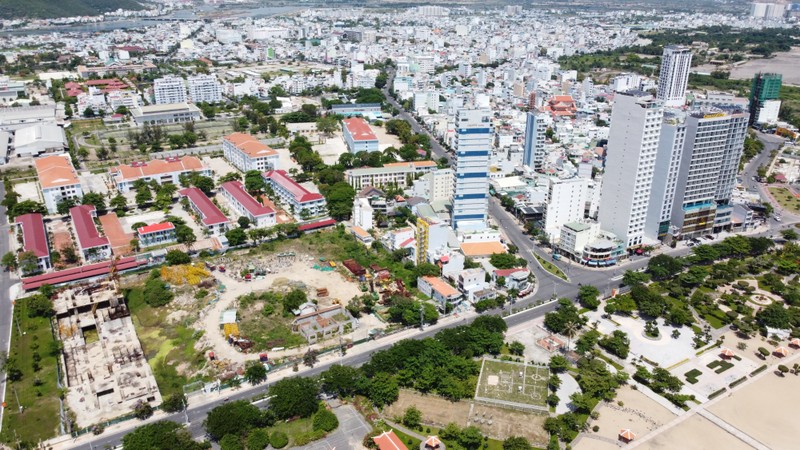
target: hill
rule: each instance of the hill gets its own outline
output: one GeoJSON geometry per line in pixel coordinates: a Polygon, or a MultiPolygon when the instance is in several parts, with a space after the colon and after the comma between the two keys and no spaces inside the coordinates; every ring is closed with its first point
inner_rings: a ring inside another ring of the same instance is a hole
{"type": "Polygon", "coordinates": [[[142,8],[141,2],[134,0],[11,0],[0,0],[0,16],[7,19],[20,18],[53,18],[86,15],[97,15],[102,13],[119,9],[137,10],[142,8]]]}

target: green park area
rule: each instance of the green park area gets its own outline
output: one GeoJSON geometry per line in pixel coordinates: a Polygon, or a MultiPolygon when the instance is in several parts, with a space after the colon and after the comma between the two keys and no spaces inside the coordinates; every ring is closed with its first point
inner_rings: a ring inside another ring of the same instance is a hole
{"type": "Polygon", "coordinates": [[[783,187],[772,186],[768,188],[770,193],[778,203],[782,209],[794,214],[800,214],[800,199],[795,196],[789,188],[783,187]]]}
{"type": "Polygon", "coordinates": [[[568,279],[564,272],[552,263],[546,260],[538,255],[534,253],[534,255],[542,267],[548,272],[562,279],[567,280],[568,279]]]}
{"type": "Polygon", "coordinates": [[[60,352],[59,342],[53,337],[50,322],[52,311],[49,300],[39,295],[18,300],[15,306],[10,349],[7,359],[3,362],[8,382],[6,386],[6,406],[3,417],[3,425],[0,441],[14,447],[28,448],[42,440],[48,439],[56,435],[59,427],[59,396],[57,363],[60,352]]]}

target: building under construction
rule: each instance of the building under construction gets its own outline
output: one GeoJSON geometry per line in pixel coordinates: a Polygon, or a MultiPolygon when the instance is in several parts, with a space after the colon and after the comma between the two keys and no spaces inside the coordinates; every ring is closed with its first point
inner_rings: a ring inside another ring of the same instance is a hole
{"type": "Polygon", "coordinates": [[[148,402],[154,405],[161,403],[161,397],[152,371],[145,358],[127,307],[116,281],[112,279],[69,287],[61,290],[54,297],[54,306],[60,338],[63,344],[63,359],[68,390],[66,398],[70,409],[76,413],[78,427],[84,427],[131,412],[139,401],[148,402]]]}

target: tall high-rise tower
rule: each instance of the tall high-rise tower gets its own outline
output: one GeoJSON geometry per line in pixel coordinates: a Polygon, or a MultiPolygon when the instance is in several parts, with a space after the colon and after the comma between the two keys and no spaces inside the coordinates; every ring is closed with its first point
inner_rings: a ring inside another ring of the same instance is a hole
{"type": "Polygon", "coordinates": [[[685,98],[692,58],[692,54],[690,48],[676,45],[669,45],[664,48],[659,76],[659,80],[657,92],[657,99],[661,100],[665,106],[672,107],[684,106],[685,98]]]}
{"type": "Polygon", "coordinates": [[[153,88],[154,96],[156,104],[166,104],[183,103],[187,101],[186,87],[183,79],[176,76],[168,76],[161,78],[154,79],[153,88]]]}
{"type": "Polygon", "coordinates": [[[489,110],[460,110],[456,113],[455,160],[454,168],[455,174],[455,188],[452,201],[451,223],[454,229],[479,230],[485,229],[488,211],[488,190],[489,186],[488,169],[492,138],[490,115],[489,110]]]}
{"type": "Polygon", "coordinates": [[[612,112],[607,154],[599,207],[598,220],[603,228],[613,233],[625,243],[626,247],[642,245],[649,200],[650,198],[663,114],[663,105],[651,95],[641,91],[629,91],[617,94],[612,112]]]}
{"type": "Polygon", "coordinates": [[[523,164],[537,171],[541,171],[546,154],[545,151],[545,139],[546,125],[544,119],[544,114],[534,109],[527,113],[523,159],[523,164]]]}
{"type": "Polygon", "coordinates": [[[782,75],[775,73],[758,73],[753,77],[749,100],[750,115],[748,124],[752,126],[758,119],[759,113],[761,109],[766,101],[779,99],[782,82],[782,75]]]}

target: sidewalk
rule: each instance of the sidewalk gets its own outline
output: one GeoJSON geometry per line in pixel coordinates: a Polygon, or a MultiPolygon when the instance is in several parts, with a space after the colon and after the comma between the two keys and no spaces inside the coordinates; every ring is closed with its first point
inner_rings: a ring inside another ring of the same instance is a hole
{"type": "MultiPolygon", "coordinates": [[[[382,347],[392,345],[402,340],[410,338],[422,331],[417,328],[412,328],[372,341],[367,342],[362,345],[356,345],[347,352],[346,357],[374,352],[376,347],[382,347]]],[[[159,410],[150,418],[144,421],[132,419],[114,425],[108,426],[100,436],[130,431],[142,425],[155,422],[174,414],[168,414],[159,410]]],[[[87,432],[75,440],[69,435],[64,435],[51,439],[43,444],[52,450],[68,449],[77,445],[86,444],[99,437],[87,432]]],[[[286,367],[269,373],[268,384],[282,379],[295,376],[302,376],[313,368],[301,366],[298,372],[293,372],[291,367],[286,367]]],[[[217,390],[207,393],[199,394],[190,398],[190,410],[201,406],[220,401],[221,395],[217,390]]],[[[434,325],[427,327],[424,331],[434,330],[450,324],[465,320],[478,314],[473,311],[462,314],[449,316],[440,320],[434,325]]],[[[336,364],[342,358],[338,352],[330,352],[320,357],[315,367],[336,364]]],[[[248,393],[254,395],[266,388],[265,384],[253,386],[244,384],[237,390],[231,390],[226,392],[241,394],[248,393]]]]}

